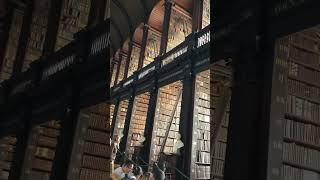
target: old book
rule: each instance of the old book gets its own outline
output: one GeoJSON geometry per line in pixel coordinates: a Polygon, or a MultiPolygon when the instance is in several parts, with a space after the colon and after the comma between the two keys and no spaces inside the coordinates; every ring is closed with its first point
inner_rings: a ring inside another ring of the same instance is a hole
{"type": "Polygon", "coordinates": [[[90,169],[94,169],[104,171],[108,171],[108,170],[110,167],[110,160],[108,159],[97,157],[90,156],[86,155],[84,155],[82,159],[82,167],[90,169]]]}
{"type": "Polygon", "coordinates": [[[110,175],[109,172],[102,171],[89,169],[85,168],[81,168],[80,173],[79,180],[98,180],[107,179],[109,176],[110,175]]]}
{"type": "Polygon", "coordinates": [[[167,52],[179,45],[180,43],[184,42],[186,37],[192,32],[192,18],[189,16],[182,13],[181,13],[174,8],[172,8],[171,13],[169,24],[168,37],[167,48],[167,52]]]}

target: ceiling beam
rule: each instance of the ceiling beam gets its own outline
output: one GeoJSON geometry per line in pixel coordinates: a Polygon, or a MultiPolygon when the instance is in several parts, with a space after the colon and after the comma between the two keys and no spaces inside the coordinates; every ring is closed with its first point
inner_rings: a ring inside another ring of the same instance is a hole
{"type": "Polygon", "coordinates": [[[117,0],[112,0],[112,1],[121,11],[125,16],[128,24],[129,26],[130,36],[132,36],[134,32],[133,24],[128,13],[122,4],[117,0]]]}

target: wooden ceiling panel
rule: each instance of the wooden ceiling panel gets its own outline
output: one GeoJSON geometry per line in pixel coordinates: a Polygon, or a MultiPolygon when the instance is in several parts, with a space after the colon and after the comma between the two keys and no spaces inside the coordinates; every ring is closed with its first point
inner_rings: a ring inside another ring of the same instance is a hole
{"type": "Polygon", "coordinates": [[[143,36],[143,24],[140,24],[137,29],[136,29],[133,37],[133,41],[138,44],[141,45],[143,36]]]}
{"type": "Polygon", "coordinates": [[[111,42],[114,46],[112,51],[114,52],[125,44],[120,44],[120,39],[126,40],[130,35],[128,20],[132,26],[132,30],[137,29],[134,34],[133,40],[138,44],[141,44],[143,34],[143,30],[140,26],[142,22],[144,22],[146,17],[149,18],[151,12],[158,3],[159,9],[152,14],[154,14],[151,26],[158,30],[162,30],[164,11],[163,2],[164,0],[110,0],[110,15],[113,22],[111,26],[111,42]],[[159,4],[160,1],[163,3],[159,5],[159,4]],[[117,26],[113,28],[112,26],[117,26]]]}
{"type": "Polygon", "coordinates": [[[149,25],[158,31],[162,32],[163,27],[164,15],[165,8],[164,7],[164,2],[163,0],[161,1],[155,6],[150,15],[148,23],[149,25]]]}

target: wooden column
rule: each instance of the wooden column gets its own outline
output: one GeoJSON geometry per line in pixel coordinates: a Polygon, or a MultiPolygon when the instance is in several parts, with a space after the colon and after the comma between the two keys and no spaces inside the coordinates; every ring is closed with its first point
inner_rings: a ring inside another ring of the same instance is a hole
{"type": "Polygon", "coordinates": [[[45,38],[45,40],[42,54],[45,56],[50,54],[54,52],[57,38],[58,31],[60,23],[60,19],[61,15],[63,0],[51,0],[51,6],[48,21],[48,26],[45,38]]]}
{"type": "MultiPolygon", "coordinates": [[[[143,148],[142,148],[140,156],[145,162],[149,163],[150,159],[151,146],[152,142],[152,136],[153,132],[154,120],[156,109],[158,94],[158,90],[159,90],[157,86],[155,86],[151,89],[150,93],[150,97],[147,115],[145,127],[144,136],[146,138],[143,144],[143,148]]],[[[144,171],[148,170],[148,167],[145,167],[144,171]]]]}
{"type": "Polygon", "coordinates": [[[24,124],[22,128],[19,131],[16,136],[17,140],[15,151],[15,155],[13,161],[11,165],[10,172],[8,180],[20,180],[20,178],[23,172],[23,162],[26,155],[31,155],[27,153],[29,136],[32,128],[31,125],[31,118],[32,120],[31,113],[31,108],[30,104],[25,106],[26,108],[24,119],[24,124]]]}
{"type": "Polygon", "coordinates": [[[168,37],[170,22],[171,13],[173,2],[172,0],[165,0],[165,9],[163,25],[161,40],[160,49],[160,55],[164,55],[162,54],[166,53],[167,47],[168,37]]]}
{"type": "Polygon", "coordinates": [[[203,0],[193,0],[193,6],[192,23],[192,31],[195,32],[199,32],[197,31],[201,30],[202,26],[202,18],[203,4],[203,0]]]}
{"type": "Polygon", "coordinates": [[[3,72],[1,72],[4,69],[2,68],[5,56],[7,43],[8,43],[9,35],[10,30],[13,18],[13,8],[9,5],[11,4],[6,4],[7,8],[5,16],[0,21],[2,21],[3,25],[2,30],[0,33],[0,67],[0,74],[3,72]]]}
{"type": "Polygon", "coordinates": [[[111,137],[113,138],[115,128],[116,118],[117,120],[117,115],[119,111],[120,100],[118,99],[117,98],[117,103],[116,101],[113,117],[111,127],[111,137]]]}
{"type": "MultiPolygon", "coordinates": [[[[183,80],[183,89],[181,105],[180,120],[179,131],[181,135],[181,139],[184,144],[180,151],[181,155],[178,157],[178,161],[177,168],[181,170],[184,174],[190,177],[191,173],[192,151],[193,124],[193,113],[194,105],[195,83],[195,77],[193,73],[191,73],[191,69],[190,67],[186,69],[185,70],[185,77],[183,80]]],[[[178,179],[183,179],[183,177],[178,174],[177,175],[178,179]]]]}
{"type": "Polygon", "coordinates": [[[119,58],[117,70],[115,80],[114,85],[118,84],[118,81],[120,69],[121,66],[122,56],[120,55],[121,51],[119,53],[119,58]]]}
{"type": "Polygon", "coordinates": [[[71,156],[74,144],[77,142],[76,132],[78,129],[78,125],[77,127],[79,115],[80,108],[79,110],[79,104],[78,100],[77,100],[72,103],[71,109],[67,109],[66,112],[65,118],[62,119],[61,124],[60,136],[59,136],[52,168],[50,179],[54,180],[55,179],[67,179],[68,173],[69,168],[71,163],[75,163],[71,160],[71,156]]]}
{"type": "MultiPolygon", "coordinates": [[[[120,152],[124,153],[125,151],[128,137],[128,133],[129,131],[131,118],[134,102],[135,97],[133,93],[129,100],[129,103],[126,116],[125,121],[125,123],[123,131],[123,137],[122,137],[120,142],[119,147],[120,152]]],[[[123,157],[122,160],[124,160],[123,157]]]]}
{"type": "Polygon", "coordinates": [[[133,46],[132,48],[133,45],[132,38],[131,36],[129,43],[129,48],[127,56],[127,60],[125,61],[127,61],[125,69],[125,73],[124,77],[127,78],[129,77],[127,77],[128,75],[128,71],[130,63],[130,62],[132,51],[133,46]]]}
{"type": "Polygon", "coordinates": [[[147,42],[148,34],[149,30],[149,26],[145,23],[143,27],[143,35],[141,47],[140,52],[138,67],[138,70],[142,68],[143,66],[143,62],[145,57],[145,53],[147,42]]]}
{"type": "Polygon", "coordinates": [[[108,85],[111,89],[111,85],[113,76],[115,63],[115,60],[114,56],[109,60],[111,61],[110,65],[111,63],[110,67],[111,65],[110,69],[109,73],[110,71],[110,77],[109,78],[110,80],[108,85]]]}
{"type": "Polygon", "coordinates": [[[36,142],[39,136],[39,134],[36,128],[35,129],[36,124],[32,123],[30,123],[30,131],[28,131],[27,147],[26,148],[24,155],[23,161],[19,162],[21,163],[21,169],[22,169],[21,173],[17,179],[22,180],[26,179],[31,177],[32,165],[34,157],[34,155],[36,151],[36,142]]]}
{"type": "Polygon", "coordinates": [[[24,15],[22,27],[19,39],[19,43],[18,45],[17,52],[14,64],[13,70],[13,74],[15,74],[21,72],[24,61],[27,46],[28,40],[28,36],[29,38],[31,28],[33,12],[33,6],[34,0],[27,0],[26,7],[24,15]]]}
{"type": "Polygon", "coordinates": [[[261,160],[263,159],[267,159],[266,154],[262,151],[266,151],[264,144],[268,141],[268,137],[264,133],[268,128],[268,123],[264,123],[269,116],[268,107],[270,104],[270,97],[271,85],[268,81],[273,76],[270,76],[272,70],[269,65],[273,61],[267,61],[261,56],[257,56],[256,51],[255,36],[249,36],[236,45],[239,47],[237,59],[235,59],[234,72],[234,85],[232,90],[230,118],[228,132],[228,138],[224,176],[225,180],[235,180],[233,179],[245,180],[265,179],[261,174],[265,169],[262,165],[266,163],[261,160]]]}
{"type": "Polygon", "coordinates": [[[88,22],[88,26],[93,26],[99,23],[104,21],[105,17],[106,10],[107,0],[91,0],[91,4],[89,16],[88,22]]]}

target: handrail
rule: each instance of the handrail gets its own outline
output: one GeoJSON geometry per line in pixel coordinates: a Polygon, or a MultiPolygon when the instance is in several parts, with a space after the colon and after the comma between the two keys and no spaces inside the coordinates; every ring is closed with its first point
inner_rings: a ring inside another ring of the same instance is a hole
{"type": "MultiPolygon", "coordinates": [[[[10,86],[5,86],[7,93],[1,93],[0,96],[8,96],[6,97],[0,97],[1,100],[6,99],[10,99],[11,97],[24,92],[30,88],[36,88],[39,83],[38,82],[48,81],[57,74],[58,74],[63,70],[73,66],[74,64],[81,63],[86,63],[85,61],[89,58],[100,55],[110,44],[110,35],[108,27],[109,20],[107,20],[93,27],[86,28],[75,34],[75,39],[64,47],[57,51],[53,53],[46,56],[43,56],[36,60],[32,62],[28,70],[24,72],[15,75],[9,79],[4,81],[10,86]],[[87,52],[83,52],[83,50],[88,50],[87,52]]],[[[0,82],[1,86],[4,86],[4,82],[0,82]]],[[[3,101],[0,101],[0,105],[4,103],[3,101]]]]}
{"type": "MultiPolygon", "coordinates": [[[[149,167],[153,167],[153,165],[151,165],[143,160],[140,156],[136,155],[137,159],[138,157],[139,159],[144,165],[139,165],[138,163],[134,162],[132,162],[136,165],[142,166],[143,167],[147,167],[145,166],[149,167]]],[[[173,166],[170,165],[170,163],[168,167],[173,169],[177,171],[183,178],[190,180],[191,179],[177,168],[173,166]]],[[[117,152],[120,153],[121,156],[126,157],[126,154],[122,152],[118,149],[117,148],[117,152]]]]}
{"type": "MultiPolygon", "coordinates": [[[[177,59],[181,59],[181,56],[189,51],[198,49],[208,45],[211,41],[210,36],[210,25],[195,33],[193,33],[188,36],[187,36],[186,40],[168,52],[155,58],[155,60],[146,66],[135,72],[137,75],[137,79],[132,82],[130,82],[130,84],[134,84],[141,79],[145,78],[149,74],[154,71],[157,71],[163,68],[165,68],[170,64],[176,62],[177,59]]],[[[120,92],[123,87],[121,82],[120,82],[111,87],[111,94],[116,94],[120,92]]],[[[198,62],[200,63],[196,63],[195,62],[196,66],[200,66],[206,62],[198,62]]],[[[124,79],[122,82],[124,83],[128,82],[130,77],[128,79],[124,79]]]]}

